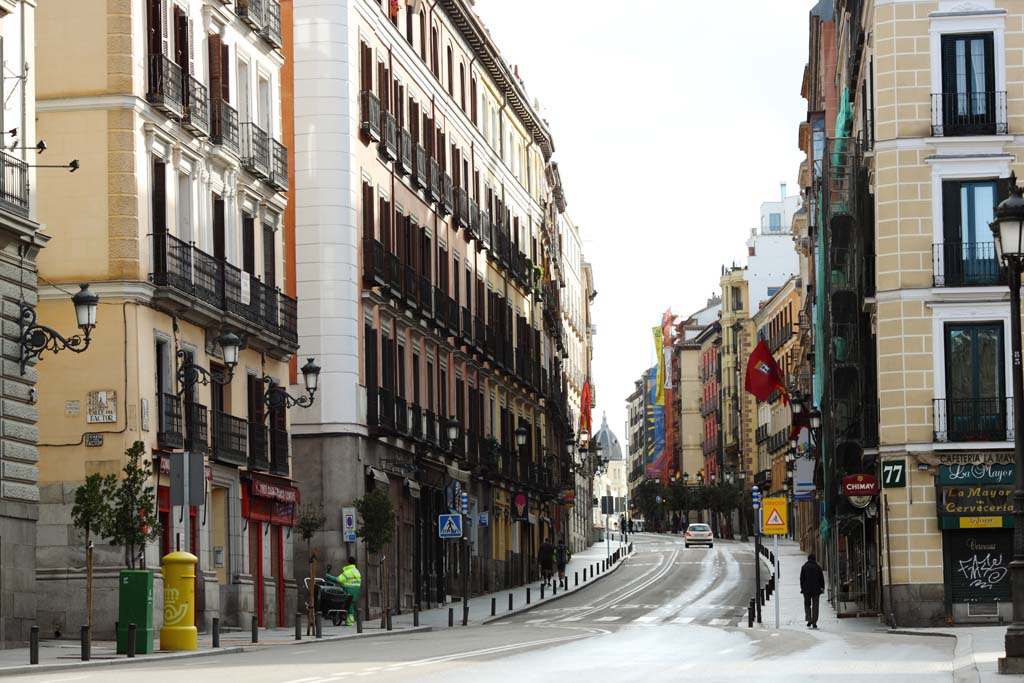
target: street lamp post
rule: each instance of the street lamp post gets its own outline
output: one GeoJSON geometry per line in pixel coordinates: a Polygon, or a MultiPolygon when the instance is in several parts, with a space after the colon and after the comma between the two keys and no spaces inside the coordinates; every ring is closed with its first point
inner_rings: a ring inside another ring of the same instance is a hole
{"type": "Polygon", "coordinates": [[[999,673],[1010,674],[1024,673],[1024,441],[1024,411],[1021,406],[1024,393],[1024,378],[1022,374],[1021,341],[1021,272],[1024,265],[1024,190],[1017,185],[1015,174],[1011,173],[1010,196],[998,205],[991,227],[998,256],[1007,267],[1010,288],[1013,400],[1015,439],[1014,443],[1015,469],[1013,559],[1010,564],[1010,574],[1013,620],[1005,634],[1005,656],[998,660],[999,673]]]}

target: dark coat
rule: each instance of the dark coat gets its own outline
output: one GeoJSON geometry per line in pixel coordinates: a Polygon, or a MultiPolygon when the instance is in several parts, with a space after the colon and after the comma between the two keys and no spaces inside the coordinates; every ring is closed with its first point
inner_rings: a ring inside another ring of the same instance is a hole
{"type": "Polygon", "coordinates": [[[814,561],[808,560],[802,567],[800,575],[800,586],[802,594],[814,596],[821,595],[825,589],[825,581],[822,568],[814,561]]]}
{"type": "Polygon", "coordinates": [[[545,569],[550,569],[553,567],[554,559],[554,545],[548,542],[544,542],[539,546],[538,553],[538,558],[540,566],[545,569]]]}

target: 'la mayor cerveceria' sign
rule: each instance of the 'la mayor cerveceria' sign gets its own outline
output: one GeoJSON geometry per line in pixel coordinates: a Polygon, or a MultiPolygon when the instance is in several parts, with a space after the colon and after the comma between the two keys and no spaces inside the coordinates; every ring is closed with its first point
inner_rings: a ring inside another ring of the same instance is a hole
{"type": "Polygon", "coordinates": [[[1005,515],[1013,513],[1012,486],[971,486],[947,486],[942,488],[942,499],[940,503],[940,510],[942,515],[963,516],[1005,515]]]}

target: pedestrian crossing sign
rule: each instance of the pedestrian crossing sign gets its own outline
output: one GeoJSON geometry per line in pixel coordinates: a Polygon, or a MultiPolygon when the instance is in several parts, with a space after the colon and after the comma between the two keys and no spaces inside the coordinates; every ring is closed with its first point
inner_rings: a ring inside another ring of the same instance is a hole
{"type": "Polygon", "coordinates": [[[762,502],[763,507],[762,518],[762,533],[766,535],[784,535],[788,533],[788,515],[787,502],[785,498],[765,498],[762,502]]]}
{"type": "Polygon", "coordinates": [[[440,538],[462,538],[462,514],[443,514],[439,516],[438,525],[440,538]]]}

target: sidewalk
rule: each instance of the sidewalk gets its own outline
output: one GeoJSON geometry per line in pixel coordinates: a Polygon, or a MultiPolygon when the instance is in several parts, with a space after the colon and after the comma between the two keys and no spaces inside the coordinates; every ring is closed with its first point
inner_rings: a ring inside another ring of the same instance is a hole
{"type": "MultiPolygon", "coordinates": [[[[832,607],[823,596],[820,606],[819,629],[839,633],[885,633],[956,638],[953,666],[953,680],[959,683],[1005,683],[1024,680],[1024,676],[1010,676],[997,674],[997,660],[1004,655],[1005,625],[890,629],[877,617],[847,618],[839,619],[832,607]]],[[[806,560],[806,555],[795,541],[779,540],[779,575],[777,579],[777,590],[763,608],[761,629],[774,627],[775,603],[779,600],[781,628],[806,630],[799,580],[800,568],[806,560]]]]}
{"type": "MultiPolygon", "coordinates": [[[[602,578],[622,566],[621,560],[604,573],[599,573],[601,563],[606,557],[606,545],[604,541],[573,555],[566,569],[569,590],[559,589],[554,595],[550,586],[546,588],[542,602],[540,581],[487,594],[470,597],[468,624],[482,624],[526,611],[579,590],[602,578]],[[495,616],[491,615],[491,599],[495,600],[495,616]],[[509,611],[509,595],[512,595],[513,609],[509,611]],[[530,592],[530,604],[526,602],[527,588],[530,592]],[[579,585],[575,586],[575,576],[579,574],[579,585]],[[593,579],[590,578],[590,567],[594,567],[593,579]]],[[[461,626],[463,611],[462,602],[454,602],[450,604],[419,612],[419,625],[440,628],[448,628],[449,609],[452,609],[454,626],[461,626]]],[[[413,615],[409,612],[393,618],[393,626],[412,627],[413,615]]],[[[627,555],[627,547],[614,539],[611,543],[611,552],[621,549],[622,559],[627,555]]]]}

